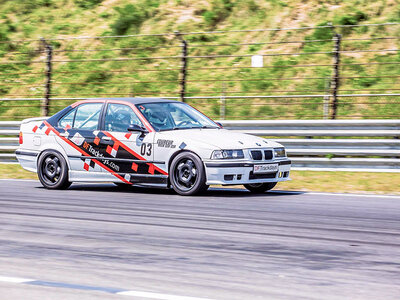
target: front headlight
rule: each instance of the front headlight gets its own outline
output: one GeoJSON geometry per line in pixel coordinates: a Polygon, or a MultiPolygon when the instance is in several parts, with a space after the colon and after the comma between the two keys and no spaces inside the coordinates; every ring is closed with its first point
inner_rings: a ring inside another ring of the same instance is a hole
{"type": "Polygon", "coordinates": [[[274,156],[275,158],[279,158],[286,157],[286,152],[284,147],[279,147],[281,148],[274,148],[274,156]]]}
{"type": "Polygon", "coordinates": [[[239,159],[244,158],[244,154],[243,150],[217,150],[213,152],[211,156],[211,159],[239,159]]]}

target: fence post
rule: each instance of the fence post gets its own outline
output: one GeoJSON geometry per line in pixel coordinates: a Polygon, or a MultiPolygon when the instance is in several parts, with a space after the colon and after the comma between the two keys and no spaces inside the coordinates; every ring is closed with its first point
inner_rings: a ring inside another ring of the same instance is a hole
{"type": "Polygon", "coordinates": [[[53,50],[52,46],[48,44],[44,38],[42,38],[42,41],[45,49],[46,57],[46,76],[45,93],[44,98],[42,102],[41,108],[42,112],[42,116],[48,116],[49,114],[49,108],[51,93],[51,88],[52,66],[52,60],[53,50]]]}
{"type": "Polygon", "coordinates": [[[181,88],[180,91],[180,98],[182,102],[185,102],[186,88],[187,67],[187,51],[188,45],[187,41],[183,38],[179,31],[176,31],[175,34],[180,40],[181,42],[181,51],[182,49],[181,56],[181,67],[180,76],[179,80],[181,88]]]}
{"type": "Polygon", "coordinates": [[[337,111],[338,100],[337,93],[339,88],[340,80],[339,68],[340,66],[340,55],[341,39],[341,35],[337,33],[336,32],[333,38],[334,45],[333,52],[333,74],[331,84],[331,91],[332,96],[330,102],[330,113],[329,115],[330,119],[336,119],[337,111]]]}

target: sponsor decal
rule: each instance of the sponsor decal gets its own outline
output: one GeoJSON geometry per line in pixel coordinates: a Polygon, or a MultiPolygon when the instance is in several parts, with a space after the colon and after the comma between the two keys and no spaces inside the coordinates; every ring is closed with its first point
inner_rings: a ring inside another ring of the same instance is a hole
{"type": "MultiPolygon", "coordinates": [[[[93,170],[96,164],[106,170],[125,183],[132,183],[134,179],[130,174],[135,174],[168,175],[168,173],[151,163],[147,163],[145,158],[141,156],[108,132],[103,131],[85,132],[85,137],[78,130],[71,128],[63,128],[69,134],[61,133],[45,121],[38,129],[53,132],[62,140],[81,153],[83,164],[83,169],[87,171],[93,170]],[[112,138],[107,144],[101,143],[102,138],[106,136],[112,138]],[[136,162],[143,161],[143,163],[136,162]],[[125,179],[129,177],[129,180],[125,179]]],[[[145,143],[145,155],[152,155],[152,143],[145,143]]]]}
{"type": "Polygon", "coordinates": [[[76,132],[74,136],[73,136],[71,140],[75,145],[80,146],[82,145],[85,139],[84,138],[79,132],[76,132]]]}
{"type": "Polygon", "coordinates": [[[173,140],[158,139],[157,142],[158,147],[171,148],[176,148],[176,145],[173,144],[173,140]]]}

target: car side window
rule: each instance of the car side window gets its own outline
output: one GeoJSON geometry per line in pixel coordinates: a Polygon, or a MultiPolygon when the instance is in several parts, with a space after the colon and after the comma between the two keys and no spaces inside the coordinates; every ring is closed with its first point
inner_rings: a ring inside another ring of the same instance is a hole
{"type": "Polygon", "coordinates": [[[76,109],[74,109],[68,113],[61,118],[58,123],[58,127],[63,128],[67,127],[69,125],[71,127],[73,127],[73,123],[75,115],[76,109]]]}
{"type": "Polygon", "coordinates": [[[105,130],[108,131],[122,132],[126,132],[130,125],[138,125],[144,127],[143,124],[138,117],[130,107],[126,105],[120,104],[110,103],[107,107],[105,118],[105,130]]]}
{"type": "Polygon", "coordinates": [[[102,107],[103,103],[91,103],[89,104],[83,104],[79,106],[78,106],[73,124],[73,128],[88,130],[96,130],[98,127],[98,122],[99,120],[102,107]]]}

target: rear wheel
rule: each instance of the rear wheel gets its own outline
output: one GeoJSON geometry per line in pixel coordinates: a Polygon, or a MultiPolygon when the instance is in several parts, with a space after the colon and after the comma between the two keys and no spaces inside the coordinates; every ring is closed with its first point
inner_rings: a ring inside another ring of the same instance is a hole
{"type": "Polygon", "coordinates": [[[170,181],[173,188],[178,194],[183,195],[193,195],[200,192],[207,190],[208,186],[205,184],[206,180],[206,177],[203,163],[200,158],[196,155],[190,152],[182,152],[176,156],[173,160],[171,164],[170,171],[170,181]]]}
{"type": "Polygon", "coordinates": [[[40,155],[38,162],[38,177],[41,183],[45,188],[52,189],[64,189],[68,188],[71,184],[68,180],[68,167],[66,162],[63,156],[59,152],[51,150],[47,150],[40,155]]]}
{"type": "Polygon", "coordinates": [[[243,186],[251,192],[254,193],[262,193],[268,190],[270,190],[276,186],[277,182],[269,182],[265,183],[262,183],[246,184],[243,186]]]}

